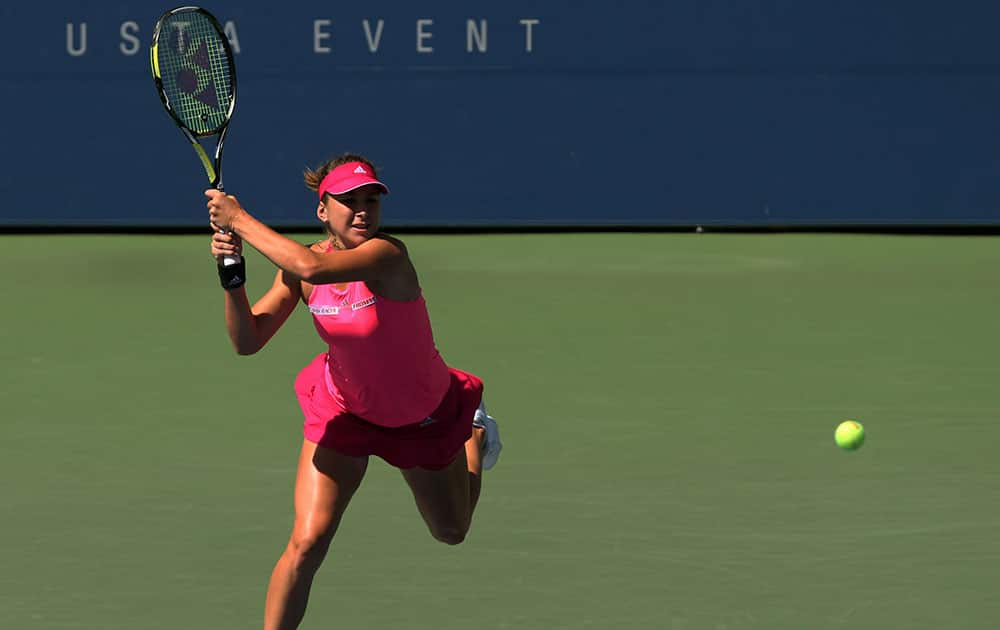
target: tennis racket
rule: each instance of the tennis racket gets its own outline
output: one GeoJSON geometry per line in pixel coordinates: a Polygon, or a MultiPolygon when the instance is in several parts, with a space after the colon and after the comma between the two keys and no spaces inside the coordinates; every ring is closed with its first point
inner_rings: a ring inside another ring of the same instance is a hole
{"type": "MultiPolygon", "coordinates": [[[[221,171],[224,144],[235,104],[236,80],[234,57],[228,40],[218,20],[202,7],[185,6],[170,10],[159,18],[154,27],[150,51],[151,70],[163,106],[195,150],[203,165],[211,186],[223,191],[221,171]],[[200,138],[216,136],[216,145],[212,159],[201,143],[200,138]]],[[[239,255],[225,256],[223,264],[227,266],[239,263],[239,255]]]]}

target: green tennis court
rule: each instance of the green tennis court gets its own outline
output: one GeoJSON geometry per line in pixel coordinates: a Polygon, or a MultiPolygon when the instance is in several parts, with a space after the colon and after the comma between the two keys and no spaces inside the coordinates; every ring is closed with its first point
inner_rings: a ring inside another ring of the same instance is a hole
{"type": "MultiPolygon", "coordinates": [[[[998,334],[1000,243],[996,238],[844,235],[540,234],[536,235],[403,235],[419,268],[441,352],[450,363],[484,377],[490,410],[501,422],[505,453],[486,479],[473,530],[464,545],[449,548],[430,539],[397,472],[375,459],[317,578],[304,628],[683,629],[992,628],[1000,617],[995,583],[1000,559],[998,334]],[[865,423],[868,442],[854,454],[836,449],[832,430],[845,417],[865,423]]],[[[205,236],[10,235],[0,237],[0,262],[5,270],[0,352],[0,481],[2,485],[0,627],[14,629],[239,629],[259,627],[268,575],[287,538],[301,418],[291,388],[296,371],[324,347],[301,310],[260,355],[239,358],[230,351],[221,317],[221,296],[205,236]]],[[[257,297],[274,277],[270,263],[250,253],[248,293],[257,297]]]]}

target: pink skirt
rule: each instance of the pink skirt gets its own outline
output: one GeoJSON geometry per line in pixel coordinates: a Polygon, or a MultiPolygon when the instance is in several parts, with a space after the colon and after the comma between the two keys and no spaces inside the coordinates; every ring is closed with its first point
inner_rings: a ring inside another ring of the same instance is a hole
{"type": "Polygon", "coordinates": [[[419,423],[393,428],[373,424],[343,409],[329,392],[325,381],[326,352],[319,355],[300,372],[295,382],[295,391],[305,418],[303,433],[306,440],[334,450],[345,455],[358,457],[376,455],[395,467],[403,469],[418,467],[429,469],[441,469],[449,465],[472,434],[472,419],[482,399],[483,383],[478,377],[450,367],[450,386],[438,408],[425,420],[419,423]]]}

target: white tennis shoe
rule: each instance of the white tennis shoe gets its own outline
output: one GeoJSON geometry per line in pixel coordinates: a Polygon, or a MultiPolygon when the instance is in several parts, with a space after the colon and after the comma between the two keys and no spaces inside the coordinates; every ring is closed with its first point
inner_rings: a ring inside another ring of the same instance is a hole
{"type": "Polygon", "coordinates": [[[481,445],[481,459],[483,470],[490,470],[496,463],[502,449],[502,444],[500,439],[498,425],[495,419],[487,414],[485,404],[481,402],[480,407],[476,410],[473,421],[473,426],[481,428],[485,430],[484,439],[481,445]]]}

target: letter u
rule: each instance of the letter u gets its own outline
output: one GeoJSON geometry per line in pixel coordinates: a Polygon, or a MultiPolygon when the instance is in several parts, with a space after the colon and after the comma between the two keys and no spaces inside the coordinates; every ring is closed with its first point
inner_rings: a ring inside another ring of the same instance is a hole
{"type": "Polygon", "coordinates": [[[76,39],[74,31],[74,23],[66,23],[66,37],[67,53],[71,56],[78,57],[84,55],[87,49],[87,22],[80,23],[79,47],[76,46],[76,39]]]}

